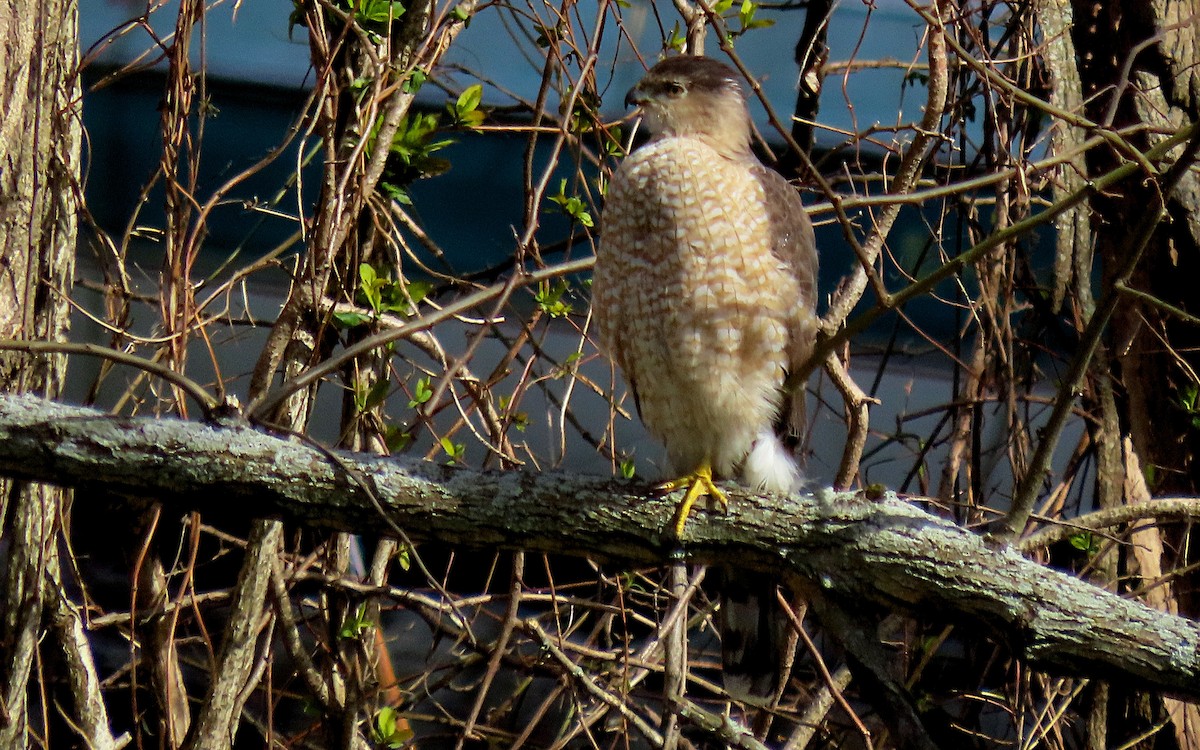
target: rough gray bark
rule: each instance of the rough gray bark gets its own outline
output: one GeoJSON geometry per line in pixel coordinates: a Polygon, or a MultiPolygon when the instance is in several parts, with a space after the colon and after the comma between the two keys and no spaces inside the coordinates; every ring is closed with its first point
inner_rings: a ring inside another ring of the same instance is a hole
{"type": "MultiPolygon", "coordinates": [[[[398,526],[413,540],[435,540],[464,546],[521,549],[652,565],[676,559],[678,547],[667,535],[675,505],[672,499],[647,499],[642,485],[555,473],[477,472],[418,461],[330,453],[239,424],[210,425],[167,420],[114,418],[86,408],[66,406],[31,397],[1,397],[0,402],[0,474],[155,497],[174,511],[201,509],[210,520],[229,515],[281,518],[315,527],[378,534],[398,526]]],[[[730,487],[731,509],[727,514],[701,513],[689,521],[682,547],[687,558],[704,564],[735,559],[745,568],[785,574],[797,586],[819,588],[823,595],[859,607],[863,602],[985,625],[1018,655],[1047,670],[1096,677],[1115,677],[1194,700],[1200,699],[1200,624],[1156,611],[1037,564],[892,495],[869,500],[860,493],[821,492],[787,499],[758,497],[730,487]]]]}
{"type": "Polygon", "coordinates": [[[258,523],[253,528],[247,555],[232,597],[231,610],[244,615],[231,618],[225,632],[217,662],[224,673],[238,676],[233,679],[214,678],[198,713],[194,730],[185,747],[191,750],[231,748],[241,720],[242,709],[249,695],[249,679],[263,622],[262,612],[271,578],[272,565],[281,548],[283,529],[279,523],[258,523]]]}
{"type": "MultiPolygon", "coordinates": [[[[1200,487],[1200,458],[1189,394],[1195,393],[1200,331],[1186,316],[1195,314],[1195,278],[1200,266],[1200,182],[1193,167],[1180,175],[1165,203],[1166,217],[1155,228],[1130,279],[1118,287],[1125,297],[1113,312],[1108,337],[1094,360],[1092,383],[1085,402],[1101,419],[1097,472],[1101,506],[1139,502],[1136,496],[1123,492],[1126,483],[1147,483],[1156,494],[1196,494],[1200,487]],[[1147,470],[1130,475],[1122,468],[1126,456],[1147,470]],[[1121,453],[1125,437],[1132,443],[1132,450],[1121,453]]],[[[1195,65],[1198,49],[1197,0],[1121,0],[1107,3],[1043,0],[1043,7],[1062,6],[1075,22],[1063,26],[1065,43],[1074,46],[1073,58],[1061,65],[1051,60],[1056,77],[1069,73],[1072,80],[1055,83],[1077,91],[1061,104],[1121,133],[1138,149],[1161,142],[1161,133],[1176,124],[1195,123],[1200,117],[1200,78],[1195,65]]],[[[1081,230],[1095,244],[1096,270],[1091,269],[1091,253],[1078,254],[1075,266],[1076,309],[1086,317],[1093,312],[1091,286],[1097,276],[1106,291],[1131,248],[1128,230],[1159,198],[1159,186],[1142,184],[1114,194],[1103,192],[1089,197],[1090,225],[1081,230]]],[[[1195,544],[1188,526],[1151,530],[1157,545],[1137,540],[1122,551],[1122,581],[1153,580],[1157,571],[1179,571],[1157,592],[1163,605],[1192,616],[1200,612],[1195,573],[1195,544]]],[[[1160,711],[1158,698],[1134,694],[1126,685],[1113,684],[1109,701],[1096,698],[1094,716],[1109,710],[1105,728],[1094,718],[1090,735],[1093,747],[1111,746],[1168,717],[1179,748],[1200,748],[1200,712],[1168,699],[1160,711]]],[[[1083,161],[1083,178],[1093,178],[1127,155],[1094,148],[1083,161]]]]}
{"type": "MultiPolygon", "coordinates": [[[[3,2],[0,12],[0,338],[61,341],[67,329],[76,240],[76,210],[81,134],[79,115],[77,13],[76,0],[42,0],[32,3],[3,2]]],[[[0,748],[25,748],[29,738],[30,675],[41,648],[58,648],[70,665],[92,673],[72,675],[71,694],[76,703],[72,724],[90,747],[109,748],[120,746],[110,734],[90,652],[68,625],[51,631],[56,638],[44,639],[47,618],[63,624],[64,612],[48,600],[59,595],[62,587],[56,542],[64,493],[48,486],[0,482],[0,534],[7,548],[0,583],[0,748]]],[[[33,391],[53,397],[59,393],[67,369],[63,355],[34,356],[10,351],[0,356],[0,390],[15,392],[33,391]]]]}

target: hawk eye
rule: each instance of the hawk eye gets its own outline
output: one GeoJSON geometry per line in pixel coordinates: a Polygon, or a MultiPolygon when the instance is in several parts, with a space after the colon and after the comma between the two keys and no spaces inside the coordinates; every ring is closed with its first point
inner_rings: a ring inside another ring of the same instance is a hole
{"type": "Polygon", "coordinates": [[[686,93],[686,89],[682,84],[672,81],[666,83],[664,87],[667,95],[673,98],[679,97],[686,93]]]}

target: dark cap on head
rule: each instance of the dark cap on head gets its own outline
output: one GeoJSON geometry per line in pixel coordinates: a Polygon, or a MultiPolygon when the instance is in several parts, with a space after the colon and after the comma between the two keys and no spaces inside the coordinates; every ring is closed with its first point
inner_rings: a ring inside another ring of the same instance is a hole
{"type": "Polygon", "coordinates": [[[713,93],[732,89],[740,93],[740,78],[732,68],[721,62],[704,56],[678,55],[659,62],[650,69],[639,83],[626,94],[625,103],[627,107],[643,103],[647,98],[676,92],[695,91],[713,93]]]}

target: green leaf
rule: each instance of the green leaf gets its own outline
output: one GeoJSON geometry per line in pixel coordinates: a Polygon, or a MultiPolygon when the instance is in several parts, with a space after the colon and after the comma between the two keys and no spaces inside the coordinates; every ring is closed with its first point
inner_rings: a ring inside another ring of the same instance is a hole
{"type": "Polygon", "coordinates": [[[365,324],[370,322],[370,318],[360,313],[350,312],[334,312],[333,317],[336,326],[345,329],[351,329],[365,324]]]}
{"type": "Polygon", "coordinates": [[[535,39],[535,44],[542,49],[548,49],[559,39],[561,35],[557,27],[552,27],[540,24],[535,24],[538,33],[535,39]]]}
{"type": "Polygon", "coordinates": [[[1096,554],[1100,548],[1099,540],[1090,532],[1085,531],[1074,534],[1067,538],[1069,542],[1074,548],[1092,555],[1096,554]]]}
{"type": "Polygon", "coordinates": [[[414,94],[421,88],[428,78],[427,72],[420,68],[414,68],[410,73],[408,78],[404,82],[402,88],[405,93],[414,94]]]}
{"type": "Polygon", "coordinates": [[[391,281],[381,288],[382,303],[380,308],[385,312],[410,315],[414,312],[413,305],[409,303],[409,299],[406,293],[406,285],[401,281],[391,281]]]}
{"type": "Polygon", "coordinates": [[[419,282],[405,283],[403,279],[394,280],[380,276],[378,271],[368,264],[364,263],[359,267],[359,291],[358,296],[360,303],[369,306],[376,315],[383,313],[397,313],[409,316],[415,312],[415,305],[427,297],[434,287],[428,282],[419,282]]]}
{"type": "Polygon", "coordinates": [[[388,425],[385,429],[384,439],[388,450],[393,453],[403,453],[410,447],[413,441],[413,435],[406,427],[394,425],[388,425]]]}
{"type": "Polygon", "coordinates": [[[464,113],[459,117],[459,125],[469,129],[477,129],[483,123],[486,118],[486,114],[478,110],[464,113]]]}
{"type": "Polygon", "coordinates": [[[744,28],[747,23],[753,21],[757,9],[752,0],[743,0],[739,9],[739,18],[744,28]]]}
{"type": "Polygon", "coordinates": [[[359,0],[355,9],[356,3],[351,0],[349,5],[361,25],[377,27],[372,29],[377,31],[386,26],[393,20],[398,18],[405,13],[404,3],[399,0],[359,0]]]}
{"type": "Polygon", "coordinates": [[[664,48],[678,51],[682,51],[686,44],[686,35],[682,33],[679,22],[677,20],[664,42],[664,48]]]}
{"type": "Polygon", "coordinates": [[[405,189],[391,182],[382,179],[379,184],[379,189],[389,198],[403,205],[409,206],[413,205],[411,197],[405,189]]]}
{"type": "MultiPolygon", "coordinates": [[[[411,205],[411,200],[406,187],[417,179],[441,175],[451,167],[449,161],[431,155],[454,142],[449,139],[435,139],[440,127],[440,114],[428,112],[411,112],[403,117],[389,147],[389,155],[380,184],[380,190],[394,200],[406,205],[411,205]]],[[[382,116],[379,116],[368,137],[369,143],[373,145],[382,124],[382,116]]],[[[405,85],[414,85],[425,74],[414,71],[405,85]]]]}
{"type": "Polygon", "coordinates": [[[625,155],[624,146],[624,137],[622,129],[618,126],[613,125],[604,134],[603,148],[606,155],[621,157],[625,155]]]}
{"type": "Polygon", "coordinates": [[[366,615],[366,605],[361,603],[353,615],[348,615],[342,626],[339,630],[339,635],[343,638],[357,638],[372,624],[366,615]]]}
{"type": "Polygon", "coordinates": [[[451,115],[456,126],[469,129],[476,129],[486,118],[486,114],[478,109],[482,100],[482,84],[474,84],[463,91],[453,105],[447,105],[447,109],[451,115]]]}
{"type": "Polygon", "coordinates": [[[302,3],[297,0],[293,0],[293,8],[289,15],[288,22],[288,37],[291,42],[294,28],[298,26],[303,28],[307,28],[307,18],[306,11],[302,3]]]}
{"type": "Polygon", "coordinates": [[[635,475],[636,469],[634,461],[630,458],[626,458],[621,461],[619,466],[621,475],[624,479],[629,480],[633,479],[635,475]]]}
{"type": "Polygon", "coordinates": [[[423,301],[433,289],[433,284],[429,282],[421,281],[409,283],[406,288],[408,296],[411,300],[412,304],[416,305],[423,301]]]}
{"type": "Polygon", "coordinates": [[[413,396],[407,405],[411,408],[416,408],[428,402],[431,398],[433,394],[430,384],[430,377],[424,377],[419,379],[413,391],[413,396]]]}
{"type": "Polygon", "coordinates": [[[364,407],[361,411],[365,411],[380,405],[386,400],[390,385],[390,381],[386,379],[381,379],[374,383],[366,396],[364,407]]]}
{"type": "Polygon", "coordinates": [[[757,19],[756,15],[759,8],[752,0],[743,0],[740,6],[738,16],[741,29],[736,33],[743,34],[752,29],[769,27],[774,25],[774,21],[769,19],[757,19]]]}
{"type": "Polygon", "coordinates": [[[535,300],[542,311],[554,318],[563,318],[568,316],[573,310],[572,306],[563,300],[564,295],[570,290],[569,284],[563,279],[557,279],[552,284],[548,281],[539,283],[538,289],[535,295],[535,300]]]}
{"type": "Polygon", "coordinates": [[[362,302],[368,306],[377,314],[382,311],[382,294],[383,288],[388,282],[384,279],[380,279],[376,270],[369,263],[362,263],[359,267],[359,291],[362,302]]]}
{"type": "Polygon", "coordinates": [[[372,727],[373,739],[378,743],[392,749],[403,747],[414,737],[414,733],[406,719],[400,715],[394,707],[384,706],[376,713],[372,727]]]}
{"type": "Polygon", "coordinates": [[[474,84],[463,91],[456,102],[455,109],[460,115],[477,109],[482,99],[482,84],[474,84]]]}
{"type": "Polygon", "coordinates": [[[563,178],[560,183],[558,195],[549,196],[548,199],[558,205],[563,213],[569,216],[575,221],[586,227],[594,227],[594,221],[584,202],[579,197],[566,195],[565,191],[567,179],[563,178]]]}
{"type": "Polygon", "coordinates": [[[395,731],[396,717],[396,713],[394,709],[390,707],[384,707],[377,713],[375,725],[378,738],[382,741],[389,736],[395,731]]]}
{"type": "Polygon", "coordinates": [[[1200,394],[1200,388],[1195,383],[1186,385],[1182,388],[1179,394],[1179,402],[1183,409],[1188,412],[1196,411],[1197,399],[1200,394]]]}
{"type": "Polygon", "coordinates": [[[366,285],[373,284],[378,278],[377,273],[373,266],[367,263],[361,263],[359,267],[359,277],[361,282],[366,285]]]}
{"type": "Polygon", "coordinates": [[[444,451],[449,458],[448,463],[453,464],[462,464],[465,454],[465,447],[463,443],[453,443],[449,437],[442,437],[439,442],[444,451]]]}

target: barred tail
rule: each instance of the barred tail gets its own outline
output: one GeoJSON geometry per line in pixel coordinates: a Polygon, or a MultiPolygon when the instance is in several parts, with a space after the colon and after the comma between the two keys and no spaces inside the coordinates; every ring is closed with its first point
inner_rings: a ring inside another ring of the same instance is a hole
{"type": "Polygon", "coordinates": [[[784,678],[782,667],[790,665],[792,643],[788,636],[789,623],[776,597],[778,582],[770,576],[725,569],[719,622],[722,641],[722,679],[727,692],[737,700],[775,696],[784,678]]]}

